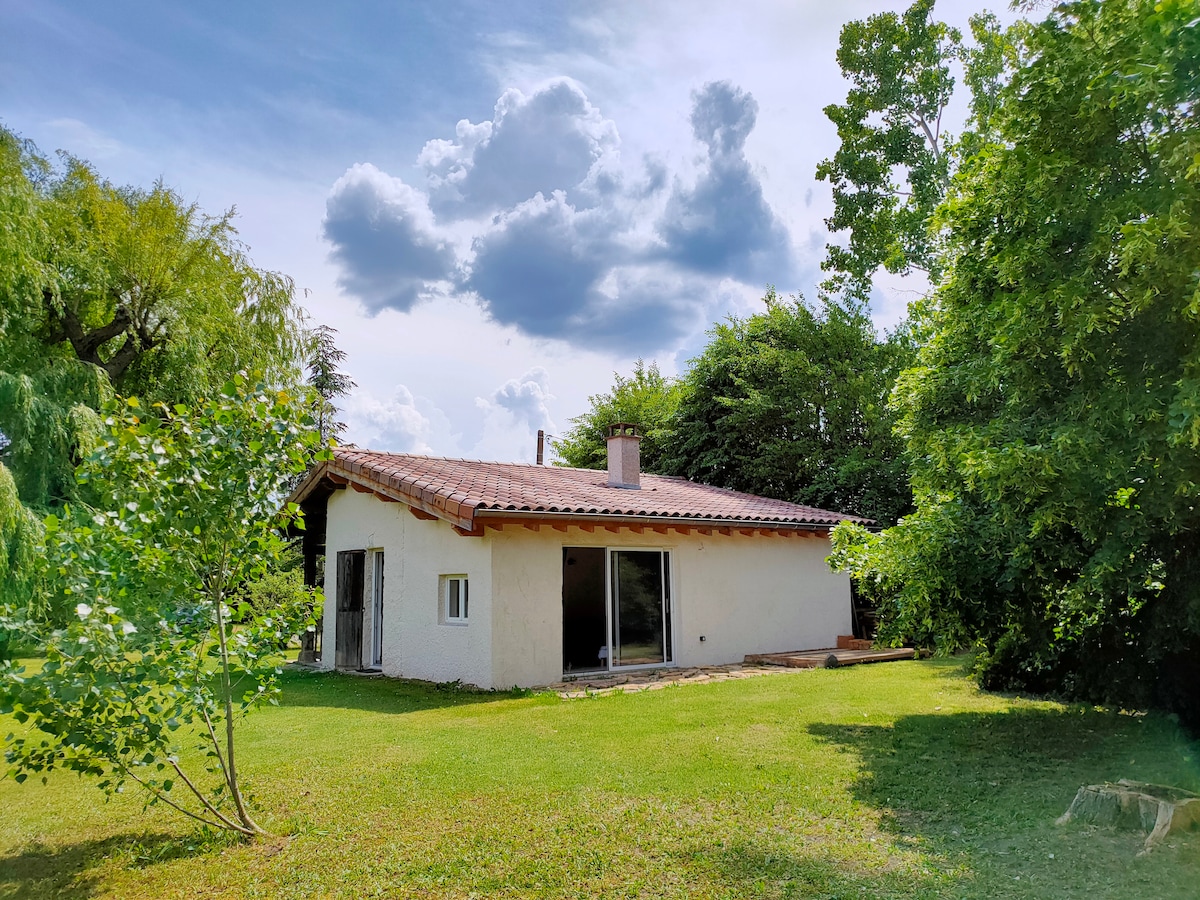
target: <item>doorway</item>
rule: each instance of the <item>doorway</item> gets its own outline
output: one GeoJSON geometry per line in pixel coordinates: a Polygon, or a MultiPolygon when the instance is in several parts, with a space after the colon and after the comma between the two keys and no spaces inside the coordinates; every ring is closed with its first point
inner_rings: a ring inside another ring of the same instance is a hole
{"type": "Polygon", "coordinates": [[[663,550],[564,547],[563,552],[563,669],[565,673],[605,671],[617,668],[659,666],[672,663],[671,590],[670,553],[663,550]]]}
{"type": "Polygon", "coordinates": [[[372,569],[372,611],[371,668],[382,668],[383,642],[383,602],[384,580],[384,551],[378,550],[372,553],[373,564],[372,569]]]}
{"type": "Polygon", "coordinates": [[[601,548],[578,548],[564,547],[563,553],[563,671],[567,673],[585,671],[607,670],[607,617],[605,609],[605,550],[601,548]]]}
{"type": "Polygon", "coordinates": [[[362,666],[363,610],[365,571],[365,550],[337,552],[337,585],[335,635],[335,667],[357,669],[362,666]]]}

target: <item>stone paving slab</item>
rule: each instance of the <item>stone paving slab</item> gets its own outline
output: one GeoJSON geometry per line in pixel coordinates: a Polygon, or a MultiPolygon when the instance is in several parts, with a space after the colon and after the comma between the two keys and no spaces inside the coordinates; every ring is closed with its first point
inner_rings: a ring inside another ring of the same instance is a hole
{"type": "Polygon", "coordinates": [[[745,663],[720,666],[669,668],[631,672],[590,674],[546,685],[539,689],[558,693],[564,699],[573,699],[619,692],[630,693],[660,689],[673,685],[697,684],[793,672],[800,668],[833,667],[831,656],[836,657],[836,665],[841,665],[915,658],[914,649],[859,651],[829,648],[828,649],[748,656],[745,663]]]}
{"type": "Polygon", "coordinates": [[[542,690],[553,691],[566,700],[619,692],[630,693],[661,689],[674,685],[698,684],[786,673],[790,671],[787,667],[760,665],[734,664],[724,666],[673,668],[614,674],[602,674],[581,676],[574,680],[564,680],[544,686],[542,690]]]}

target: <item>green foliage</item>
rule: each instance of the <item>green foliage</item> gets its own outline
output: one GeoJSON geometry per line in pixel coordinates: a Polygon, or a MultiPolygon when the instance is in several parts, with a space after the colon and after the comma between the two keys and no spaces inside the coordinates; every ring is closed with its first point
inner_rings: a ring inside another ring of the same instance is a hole
{"type": "Polygon", "coordinates": [[[892,634],[957,643],[970,634],[986,645],[984,683],[1171,706],[1200,723],[1195,677],[1200,677],[1200,452],[1200,39],[1195,4],[1181,0],[1107,0],[1064,4],[1021,37],[1020,61],[990,117],[997,136],[966,161],[939,219],[948,237],[948,273],[932,315],[932,338],[897,386],[901,430],[910,452],[916,512],[877,540],[842,534],[838,544],[853,569],[894,591],[892,634]]]}
{"type": "Polygon", "coordinates": [[[551,446],[563,465],[581,468],[605,469],[607,464],[606,438],[608,426],[617,423],[633,423],[642,437],[640,448],[642,470],[653,473],[662,473],[672,438],[672,420],[679,404],[680,388],[678,381],[663,376],[655,363],[646,364],[639,359],[630,378],[614,372],[614,386],[610,392],[588,397],[591,408],[588,412],[571,420],[573,426],[563,438],[551,442],[551,446]]]}
{"type": "Polygon", "coordinates": [[[98,410],[113,395],[107,376],[98,368],[74,360],[49,358],[29,373],[0,372],[0,461],[11,469],[20,496],[35,509],[53,508],[77,496],[74,468],[96,443],[101,427],[98,410]]]}
{"type": "Polygon", "coordinates": [[[271,593],[273,602],[254,606],[236,599],[241,591],[268,572],[286,550],[282,530],[301,514],[294,503],[279,509],[283,487],[318,455],[319,437],[301,399],[236,376],[211,402],[146,411],[135,398],[107,407],[103,440],[78,471],[96,499],[95,507],[74,506],[46,520],[46,541],[58,588],[57,603],[70,607],[68,626],[48,632],[36,623],[8,620],[45,640],[46,665],[33,673],[6,663],[0,670],[0,707],[42,733],[42,737],[10,737],[5,755],[17,780],[61,768],[96,777],[104,791],[118,792],[131,780],[146,789],[149,803],[162,802],[211,825],[253,834],[260,830],[248,813],[238,780],[234,740],[234,717],[275,698],[281,647],[311,618],[309,592],[271,593]],[[202,752],[213,787],[188,775],[182,752],[190,746],[202,752]],[[186,788],[192,798],[174,800],[176,787],[186,788]]]}
{"type": "Polygon", "coordinates": [[[988,12],[970,18],[974,44],[964,42],[960,32],[933,18],[934,0],[918,0],[902,14],[887,12],[849,23],[842,30],[837,58],[843,73],[853,85],[844,104],[825,107],[825,113],[837,128],[840,144],[835,155],[819,164],[816,175],[833,186],[834,213],[826,222],[831,232],[850,232],[847,245],[829,244],[823,268],[832,274],[823,289],[867,300],[873,276],[881,268],[893,273],[925,272],[936,283],[944,266],[939,232],[931,225],[962,152],[977,145],[981,135],[988,132],[997,94],[1003,82],[1004,63],[1012,54],[1012,36],[1002,32],[995,17],[988,12]],[[942,120],[955,88],[954,68],[961,67],[972,96],[969,128],[961,144],[944,131],[942,120]]]}
{"type": "Polygon", "coordinates": [[[743,320],[733,319],[714,328],[711,341],[686,375],[666,470],[696,481],[892,522],[909,507],[907,477],[900,443],[892,434],[893,417],[885,403],[897,373],[911,358],[911,349],[902,333],[881,342],[862,307],[827,300],[814,309],[798,298],[788,303],[771,291],[765,296],[766,311],[743,320]]]}
{"type": "Polygon", "coordinates": [[[113,186],[86,163],[66,156],[56,169],[31,146],[0,127],[0,364],[0,461],[11,470],[24,503],[43,512],[75,497],[72,474],[97,428],[93,414],[113,392],[139,396],[146,402],[189,403],[216,393],[228,378],[242,369],[262,369],[274,383],[296,383],[304,335],[289,279],[253,268],[236,238],[231,213],[212,218],[160,183],[149,189],[113,186]]]}
{"type": "Polygon", "coordinates": [[[853,83],[845,104],[828,106],[824,111],[837,127],[840,145],[836,155],[818,166],[817,178],[831,182],[836,210],[827,223],[832,232],[851,230],[849,247],[830,245],[824,268],[836,273],[828,288],[843,288],[865,300],[873,273],[881,266],[892,272],[907,272],[914,267],[936,274],[937,253],[926,225],[942,197],[951,171],[940,119],[955,87],[949,64],[961,47],[961,33],[931,19],[933,0],[918,0],[902,16],[888,11],[844,26],[837,57],[843,72],[853,83]]]}
{"type": "MultiPolygon", "coordinates": [[[[42,577],[41,556],[43,528],[40,522],[20,501],[15,483],[8,469],[0,463],[0,611],[16,608],[28,609],[38,597],[42,597],[41,584],[42,577]]],[[[10,657],[10,635],[0,621],[0,663],[10,657]]]]}
{"type": "Polygon", "coordinates": [[[346,357],[346,353],[335,345],[334,338],[338,331],[329,326],[321,325],[311,330],[308,335],[309,347],[307,354],[307,383],[316,394],[316,413],[318,430],[323,440],[336,439],[344,432],[346,425],[336,419],[338,411],[334,401],[338,398],[347,395],[357,385],[350,377],[338,370],[346,357]]]}
{"type": "MultiPolygon", "coordinates": [[[[74,478],[75,468],[94,446],[101,430],[99,411],[115,392],[137,395],[146,403],[193,403],[219,393],[224,382],[241,369],[263,370],[272,383],[297,384],[305,336],[289,279],[253,268],[231,225],[232,212],[212,218],[160,183],[148,190],[110,185],[84,162],[65,156],[56,168],[33,147],[0,126],[0,460],[28,512],[39,518],[69,502],[90,500],[74,478]]],[[[42,607],[36,574],[15,563],[0,571],[0,597],[24,596],[29,610],[42,607]]]]}
{"type": "MultiPolygon", "coordinates": [[[[305,605],[315,606],[314,589],[304,585],[302,571],[296,568],[269,571],[245,585],[245,599],[251,609],[258,613],[268,613],[275,610],[285,610],[305,605]]],[[[280,559],[281,564],[286,565],[287,559],[280,559]]]]}

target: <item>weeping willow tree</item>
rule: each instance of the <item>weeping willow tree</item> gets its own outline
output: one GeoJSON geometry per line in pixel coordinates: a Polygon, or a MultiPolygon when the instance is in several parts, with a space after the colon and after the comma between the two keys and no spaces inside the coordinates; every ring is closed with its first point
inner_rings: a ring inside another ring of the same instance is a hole
{"type": "Polygon", "coordinates": [[[32,145],[0,127],[0,556],[0,602],[29,606],[37,594],[30,547],[44,514],[80,497],[73,470],[93,446],[101,425],[97,411],[114,394],[140,396],[145,403],[191,404],[214,395],[235,372],[254,369],[275,385],[299,384],[307,340],[291,279],[255,268],[237,238],[232,211],[212,217],[160,182],[149,188],[116,186],[104,179],[87,163],[64,154],[53,164],[32,145]]]}

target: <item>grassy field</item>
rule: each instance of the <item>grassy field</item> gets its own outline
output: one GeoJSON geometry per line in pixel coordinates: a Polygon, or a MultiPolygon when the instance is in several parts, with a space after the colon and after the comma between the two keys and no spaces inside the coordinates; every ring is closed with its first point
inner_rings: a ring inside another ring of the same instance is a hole
{"type": "MultiPolygon", "coordinates": [[[[807,671],[645,693],[574,700],[482,694],[381,679],[292,672],[285,677],[285,706],[256,714],[245,722],[243,764],[262,822],[281,837],[245,845],[205,833],[130,796],[108,802],[92,784],[64,775],[43,784],[0,782],[0,897],[122,897],[981,897],[1196,898],[1200,881],[1200,833],[1172,840],[1145,858],[1136,858],[1139,837],[1053,823],[1082,784],[1125,777],[1200,789],[1200,749],[1164,718],[984,694],[965,679],[960,662],[944,660],[807,671]]],[[[14,726],[0,718],[0,734],[14,726]]]]}

